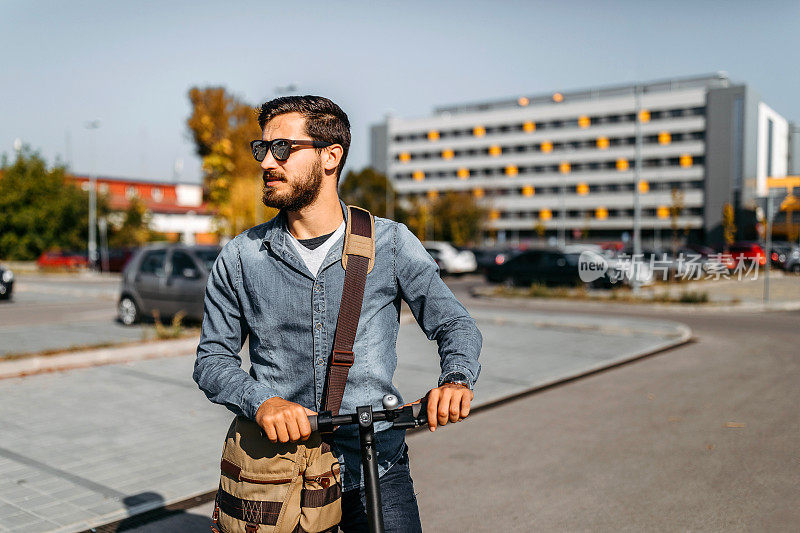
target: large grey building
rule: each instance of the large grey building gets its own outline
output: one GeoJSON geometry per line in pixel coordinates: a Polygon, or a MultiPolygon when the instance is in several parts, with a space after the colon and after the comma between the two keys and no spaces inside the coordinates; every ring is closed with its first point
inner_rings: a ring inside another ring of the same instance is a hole
{"type": "Polygon", "coordinates": [[[447,191],[467,191],[491,210],[486,237],[522,242],[539,234],[587,238],[591,240],[620,239],[632,233],[636,192],[641,206],[641,229],[644,242],[663,239],[677,227],[681,236],[695,241],[720,242],[723,205],[728,202],[735,207],[740,237],[750,238],[758,196],[766,194],[766,177],[786,176],[789,163],[796,167],[798,155],[789,151],[797,143],[798,130],[765,104],[749,86],[731,81],[725,73],[574,91],[566,91],[436,108],[432,115],[420,118],[387,117],[383,123],[372,126],[371,165],[390,176],[400,202],[415,200],[426,202],[447,191]],[[637,190],[636,157],[641,161],[637,190]],[[641,140],[637,154],[637,132],[641,140]]]}

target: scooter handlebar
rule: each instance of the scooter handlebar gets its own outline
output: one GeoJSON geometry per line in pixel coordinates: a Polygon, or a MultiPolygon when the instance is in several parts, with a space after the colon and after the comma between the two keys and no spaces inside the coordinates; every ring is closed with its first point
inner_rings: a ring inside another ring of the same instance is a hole
{"type": "MultiPolygon", "coordinates": [[[[375,411],[376,420],[386,420],[394,422],[398,417],[397,415],[403,410],[410,406],[413,425],[422,425],[427,423],[427,401],[423,399],[422,401],[398,408],[391,411],[375,411]]],[[[332,423],[334,425],[357,424],[356,415],[340,415],[331,418],[330,415],[326,418],[326,425],[332,423]]],[[[319,431],[319,415],[309,415],[308,419],[313,433],[319,431]]],[[[405,417],[404,424],[398,427],[412,427],[408,422],[407,414],[405,417]]]]}

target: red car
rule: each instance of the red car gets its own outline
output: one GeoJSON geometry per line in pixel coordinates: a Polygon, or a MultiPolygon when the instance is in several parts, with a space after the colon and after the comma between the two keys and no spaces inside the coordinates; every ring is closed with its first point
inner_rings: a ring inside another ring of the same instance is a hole
{"type": "Polygon", "coordinates": [[[734,269],[739,260],[756,260],[760,266],[764,266],[766,263],[766,254],[763,248],[758,243],[752,242],[737,242],[730,246],[728,255],[730,256],[727,267],[730,269],[734,269]]]}
{"type": "Polygon", "coordinates": [[[37,263],[38,268],[43,269],[67,269],[72,270],[88,268],[89,264],[88,258],[80,252],[60,251],[49,251],[44,253],[38,258],[37,263]]]}

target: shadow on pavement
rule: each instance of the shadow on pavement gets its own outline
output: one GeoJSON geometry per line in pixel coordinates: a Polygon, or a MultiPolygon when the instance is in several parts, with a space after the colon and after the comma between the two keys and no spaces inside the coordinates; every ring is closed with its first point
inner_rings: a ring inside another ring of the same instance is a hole
{"type": "Polygon", "coordinates": [[[207,498],[195,498],[189,501],[164,507],[164,498],[158,493],[149,491],[123,498],[123,502],[129,510],[135,512],[143,506],[153,509],[152,510],[136,514],[126,519],[88,530],[83,533],[109,533],[124,532],[149,533],[172,532],[178,531],[187,533],[200,532],[210,532],[212,523],[210,517],[187,512],[186,509],[196,505],[207,498]]]}

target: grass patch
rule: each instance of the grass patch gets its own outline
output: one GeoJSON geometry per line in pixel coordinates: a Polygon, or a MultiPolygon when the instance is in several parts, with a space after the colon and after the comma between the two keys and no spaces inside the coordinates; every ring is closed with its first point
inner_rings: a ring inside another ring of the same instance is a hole
{"type": "Polygon", "coordinates": [[[574,299],[594,301],[610,301],[622,303],[668,303],[691,304],[704,304],[709,303],[709,294],[704,291],[683,290],[677,296],[665,291],[649,295],[635,296],[629,287],[621,287],[600,291],[590,291],[584,286],[573,287],[569,286],[548,286],[537,282],[526,288],[498,286],[492,291],[493,295],[504,297],[548,298],[557,299],[574,299]]]}
{"type": "Polygon", "coordinates": [[[176,339],[182,337],[184,334],[183,320],[186,314],[184,311],[180,311],[173,316],[170,326],[164,326],[160,320],[160,315],[158,311],[154,309],[153,316],[155,324],[155,330],[156,338],[160,340],[176,339]]]}

